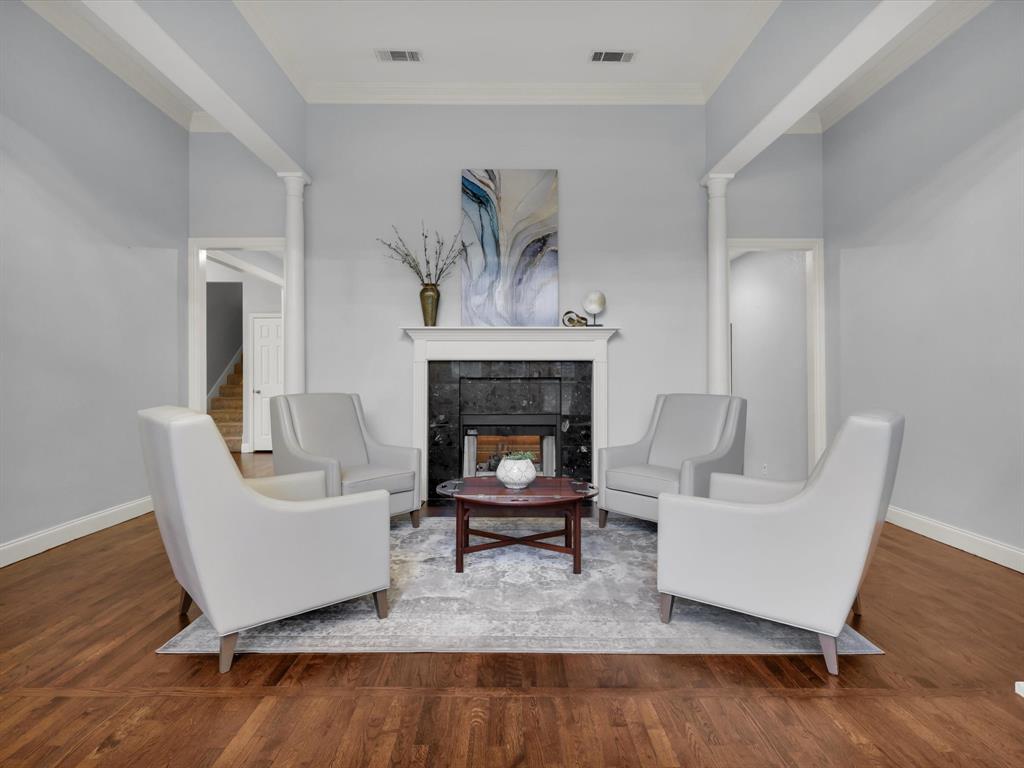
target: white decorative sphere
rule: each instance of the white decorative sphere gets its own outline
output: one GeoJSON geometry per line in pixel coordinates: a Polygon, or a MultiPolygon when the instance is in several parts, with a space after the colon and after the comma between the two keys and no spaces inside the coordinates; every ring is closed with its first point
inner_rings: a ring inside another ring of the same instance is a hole
{"type": "Polygon", "coordinates": [[[604,293],[600,291],[592,291],[586,295],[583,301],[583,308],[587,313],[595,316],[602,313],[605,309],[606,305],[606,298],[604,293]]]}
{"type": "Polygon", "coordinates": [[[532,460],[526,459],[511,459],[506,457],[502,459],[497,468],[496,473],[498,480],[511,490],[523,490],[536,479],[536,469],[532,460]]]}

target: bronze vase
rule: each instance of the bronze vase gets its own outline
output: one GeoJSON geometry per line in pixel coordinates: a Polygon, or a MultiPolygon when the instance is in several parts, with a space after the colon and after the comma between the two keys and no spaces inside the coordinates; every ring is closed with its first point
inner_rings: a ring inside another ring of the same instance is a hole
{"type": "Polygon", "coordinates": [[[424,325],[428,327],[436,326],[438,308],[440,297],[440,292],[436,283],[427,283],[422,285],[420,293],[420,301],[424,325]]]}

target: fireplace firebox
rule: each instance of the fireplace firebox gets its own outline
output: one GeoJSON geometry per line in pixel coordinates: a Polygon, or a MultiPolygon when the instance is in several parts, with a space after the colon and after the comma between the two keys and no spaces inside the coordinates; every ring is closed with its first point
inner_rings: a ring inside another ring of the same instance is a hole
{"type": "Polygon", "coordinates": [[[515,451],[527,451],[533,454],[538,474],[551,477],[558,476],[560,468],[558,430],[559,416],[554,414],[462,414],[460,418],[463,436],[462,465],[462,477],[469,477],[495,474],[499,462],[505,454],[515,451]]]}

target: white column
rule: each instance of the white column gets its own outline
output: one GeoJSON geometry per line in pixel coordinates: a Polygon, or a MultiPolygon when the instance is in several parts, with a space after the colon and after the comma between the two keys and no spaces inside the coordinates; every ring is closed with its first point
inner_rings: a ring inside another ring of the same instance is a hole
{"type": "Polygon", "coordinates": [[[727,243],[726,202],[726,187],[733,174],[711,174],[702,181],[708,191],[708,219],[707,242],[708,251],[707,272],[708,293],[707,298],[707,392],[714,394],[728,394],[730,389],[729,324],[729,259],[727,243]]]}
{"type": "Polygon", "coordinates": [[[285,282],[283,305],[284,349],[284,393],[289,394],[306,392],[305,333],[304,225],[303,195],[305,185],[309,183],[309,177],[300,172],[278,173],[285,185],[286,195],[284,276],[285,282]]]}

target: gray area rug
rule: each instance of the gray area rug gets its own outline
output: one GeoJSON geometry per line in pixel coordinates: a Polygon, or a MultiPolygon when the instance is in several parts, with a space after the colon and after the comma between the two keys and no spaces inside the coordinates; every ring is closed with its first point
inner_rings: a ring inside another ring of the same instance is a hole
{"type": "MultiPolygon", "coordinates": [[[[606,529],[598,529],[595,521],[583,522],[583,574],[572,575],[570,556],[519,546],[467,554],[464,574],[454,573],[454,518],[425,518],[417,530],[404,517],[392,522],[390,617],[378,621],[369,595],[240,633],[238,652],[275,653],[422,652],[497,652],[658,654],[820,654],[816,634],[722,609],[677,599],[672,623],[661,624],[656,580],[656,525],[612,515],[606,529]]],[[[160,653],[216,653],[219,641],[205,617],[200,617],[159,649],[160,653]]],[[[505,519],[490,519],[482,526],[515,536],[560,527],[561,519],[505,519]]],[[[882,651],[847,625],[837,642],[840,654],[878,654],[882,651]]]]}

